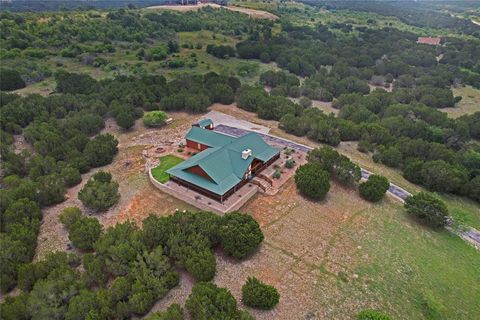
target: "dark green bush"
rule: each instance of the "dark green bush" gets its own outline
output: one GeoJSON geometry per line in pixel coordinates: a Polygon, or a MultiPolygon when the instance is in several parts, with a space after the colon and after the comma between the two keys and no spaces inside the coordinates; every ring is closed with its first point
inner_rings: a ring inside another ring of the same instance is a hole
{"type": "Polygon", "coordinates": [[[432,194],[424,192],[421,192],[413,196],[408,197],[405,202],[405,207],[407,212],[415,216],[423,221],[427,224],[433,227],[438,228],[443,227],[447,224],[448,220],[448,211],[447,207],[444,202],[432,194]]]}
{"type": "Polygon", "coordinates": [[[10,69],[3,69],[3,67],[0,71],[0,90],[3,91],[10,91],[23,88],[25,87],[25,83],[18,72],[16,70],[10,69]]]}
{"type": "Polygon", "coordinates": [[[88,251],[92,250],[94,244],[100,236],[102,231],[102,227],[96,218],[81,217],[70,226],[69,231],[69,239],[75,247],[81,250],[88,251]]]}
{"type": "Polygon", "coordinates": [[[256,250],[264,238],[263,234],[257,221],[249,215],[236,212],[225,214],[222,219],[218,232],[220,239],[220,243],[225,253],[238,259],[242,259],[256,250]]]}
{"type": "Polygon", "coordinates": [[[237,302],[229,290],[217,287],[214,283],[208,282],[199,282],[193,286],[192,291],[185,304],[186,309],[188,310],[192,320],[226,319],[233,319],[237,320],[246,319],[252,319],[237,308],[237,302]]]}
{"type": "Polygon", "coordinates": [[[389,188],[389,183],[388,179],[382,176],[378,175],[371,175],[366,182],[361,183],[359,187],[359,192],[361,197],[366,200],[373,202],[377,202],[382,199],[389,188]]]}
{"type": "Polygon", "coordinates": [[[316,164],[306,164],[299,167],[295,173],[295,177],[294,175],[296,185],[300,192],[309,198],[316,200],[323,200],[328,192],[330,187],[329,180],[329,173],[316,164]]]}
{"type": "Polygon", "coordinates": [[[118,183],[111,180],[111,174],[100,171],[93,176],[79,192],[78,197],[82,202],[86,206],[90,208],[94,209],[98,211],[105,211],[112,206],[118,202],[120,195],[118,192],[118,183]],[[106,173],[110,177],[104,178],[106,173]]]}
{"type": "Polygon", "coordinates": [[[264,283],[254,277],[249,277],[245,283],[242,288],[242,300],[244,304],[250,307],[260,309],[268,310],[274,308],[278,303],[280,298],[280,294],[278,293],[277,289],[270,285],[264,283]]]}
{"type": "Polygon", "coordinates": [[[59,221],[66,226],[68,230],[77,220],[81,218],[82,214],[80,209],[77,207],[66,207],[59,216],[59,221]]]}

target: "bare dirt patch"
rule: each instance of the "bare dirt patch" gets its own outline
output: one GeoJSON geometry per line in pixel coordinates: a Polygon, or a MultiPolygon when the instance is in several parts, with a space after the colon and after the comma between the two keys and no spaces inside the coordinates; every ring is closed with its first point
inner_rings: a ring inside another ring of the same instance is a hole
{"type": "Polygon", "coordinates": [[[171,10],[175,11],[184,12],[195,10],[198,10],[205,7],[222,8],[233,11],[244,13],[253,18],[277,20],[278,16],[268,12],[260,10],[246,8],[242,7],[230,6],[221,6],[216,4],[210,3],[203,3],[196,5],[171,5],[151,6],[146,9],[156,9],[171,10]]]}

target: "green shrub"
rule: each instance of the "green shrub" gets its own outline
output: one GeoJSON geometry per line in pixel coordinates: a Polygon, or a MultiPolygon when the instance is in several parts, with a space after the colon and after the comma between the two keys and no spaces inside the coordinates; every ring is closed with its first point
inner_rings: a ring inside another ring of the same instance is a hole
{"type": "Polygon", "coordinates": [[[215,275],[216,271],[216,262],[215,257],[213,253],[210,249],[206,248],[205,250],[192,252],[191,256],[186,259],[185,264],[185,269],[198,281],[207,281],[212,280],[215,275]]]}
{"type": "Polygon", "coordinates": [[[314,200],[323,200],[328,192],[330,187],[329,182],[329,176],[328,172],[324,170],[319,166],[315,164],[306,164],[301,166],[296,170],[295,175],[295,182],[297,187],[301,193],[310,198],[314,200]]]}
{"type": "Polygon", "coordinates": [[[165,124],[168,117],[167,114],[161,111],[152,111],[144,114],[143,118],[143,122],[146,127],[159,127],[164,125],[165,124]]]}
{"type": "Polygon", "coordinates": [[[69,229],[69,239],[75,247],[81,250],[88,251],[93,250],[93,244],[97,241],[101,234],[102,230],[102,226],[96,218],[82,217],[74,222],[69,229]]]}
{"type": "Polygon", "coordinates": [[[292,159],[288,159],[285,163],[285,167],[289,169],[293,168],[295,165],[295,161],[292,159]]]}
{"type": "Polygon", "coordinates": [[[131,113],[127,111],[123,111],[118,114],[117,114],[115,118],[116,122],[122,129],[127,130],[134,126],[135,120],[133,116],[132,113],[131,113]]]}
{"type": "Polygon", "coordinates": [[[81,218],[82,214],[80,209],[77,207],[66,207],[59,216],[59,221],[66,226],[68,230],[77,220],[81,218]]]}
{"type": "Polygon", "coordinates": [[[281,171],[279,169],[275,169],[275,171],[272,177],[275,179],[280,179],[281,175],[281,171]]]}
{"type": "Polygon", "coordinates": [[[178,304],[172,304],[164,311],[157,312],[150,315],[143,319],[148,320],[182,320],[184,319],[183,315],[183,311],[180,305],[178,304]]]}
{"type": "Polygon", "coordinates": [[[389,188],[389,183],[388,179],[382,176],[378,175],[371,175],[366,182],[360,184],[359,189],[360,194],[363,199],[373,202],[377,202],[381,200],[384,196],[386,192],[389,188]]]}
{"type": "Polygon", "coordinates": [[[254,277],[249,277],[246,282],[242,288],[242,301],[248,306],[254,308],[268,310],[274,308],[278,303],[280,298],[280,294],[278,293],[277,289],[270,285],[264,283],[254,277]]]}
{"type": "Polygon", "coordinates": [[[105,211],[112,206],[118,202],[120,195],[118,192],[118,183],[111,180],[111,175],[108,173],[100,171],[93,176],[79,192],[78,197],[82,202],[86,206],[90,208],[94,209],[98,211],[105,211]]]}
{"type": "Polygon", "coordinates": [[[225,253],[238,259],[242,259],[256,250],[264,238],[263,234],[256,220],[255,220],[249,215],[236,212],[228,213],[223,217],[218,231],[221,245],[225,253]]]}
{"type": "Polygon", "coordinates": [[[432,194],[424,192],[421,192],[416,195],[408,197],[405,202],[405,207],[407,212],[417,217],[423,221],[430,226],[438,228],[443,227],[447,224],[448,220],[448,211],[447,207],[444,202],[432,194]]]}
{"type": "Polygon", "coordinates": [[[66,167],[62,169],[61,174],[67,187],[72,187],[80,183],[81,181],[81,175],[78,169],[71,167],[66,167]]]}
{"type": "Polygon", "coordinates": [[[364,310],[359,313],[358,312],[357,319],[360,320],[389,320],[393,319],[389,316],[379,311],[374,310],[370,310],[366,309],[368,310],[364,310]]]}
{"type": "Polygon", "coordinates": [[[192,320],[226,319],[252,319],[249,315],[237,309],[237,302],[229,290],[217,287],[214,283],[208,282],[199,282],[193,286],[192,291],[185,304],[186,309],[188,310],[192,320]]]}
{"type": "Polygon", "coordinates": [[[299,99],[299,103],[302,107],[307,108],[312,106],[312,100],[307,97],[302,97],[299,99]]]}
{"type": "Polygon", "coordinates": [[[1,69],[0,72],[0,90],[3,91],[10,91],[23,88],[25,87],[25,83],[18,72],[16,70],[10,69],[1,69]]]}

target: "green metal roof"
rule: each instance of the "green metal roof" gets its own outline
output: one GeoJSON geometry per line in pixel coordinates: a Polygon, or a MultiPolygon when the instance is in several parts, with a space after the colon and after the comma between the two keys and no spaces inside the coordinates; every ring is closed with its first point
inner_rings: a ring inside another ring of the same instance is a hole
{"type": "Polygon", "coordinates": [[[213,122],[211,119],[201,119],[197,124],[202,128],[204,128],[214,123],[213,122]]]}
{"type": "Polygon", "coordinates": [[[235,140],[237,138],[226,135],[210,130],[206,130],[199,127],[193,126],[187,134],[185,138],[188,140],[194,141],[211,147],[216,147],[223,146],[235,140]]]}
{"type": "Polygon", "coordinates": [[[217,194],[221,196],[241,181],[252,161],[256,158],[264,162],[268,161],[280,151],[269,146],[261,137],[254,133],[250,133],[238,138],[227,136],[217,132],[201,129],[197,127],[192,127],[200,130],[192,130],[187,134],[187,138],[194,136],[193,140],[213,147],[205,150],[191,157],[191,158],[168,170],[167,173],[217,194]],[[185,170],[194,166],[198,166],[204,170],[212,180],[203,177],[185,170]],[[252,155],[245,159],[242,158],[242,151],[247,149],[252,150],[252,155]]]}

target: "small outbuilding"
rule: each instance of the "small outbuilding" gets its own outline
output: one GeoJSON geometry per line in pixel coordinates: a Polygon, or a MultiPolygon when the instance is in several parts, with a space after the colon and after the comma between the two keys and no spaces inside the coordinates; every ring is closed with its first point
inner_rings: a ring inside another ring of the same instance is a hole
{"type": "Polygon", "coordinates": [[[212,120],[210,119],[201,119],[196,123],[191,126],[197,127],[208,130],[212,130],[214,129],[214,125],[212,120]]]}

